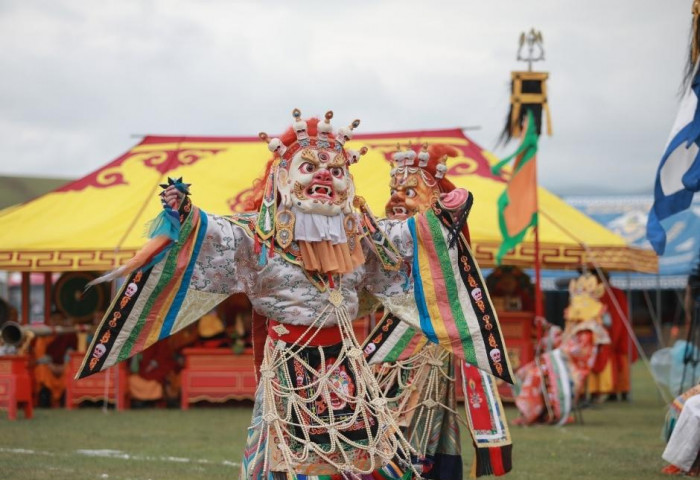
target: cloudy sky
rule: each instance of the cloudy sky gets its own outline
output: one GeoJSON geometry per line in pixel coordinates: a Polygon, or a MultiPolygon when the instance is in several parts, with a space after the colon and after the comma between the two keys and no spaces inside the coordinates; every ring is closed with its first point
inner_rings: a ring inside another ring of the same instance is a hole
{"type": "MultiPolygon", "coordinates": [[[[122,153],[139,140],[133,134],[252,135],[261,130],[277,133],[288,126],[290,109],[298,106],[308,116],[334,109],[337,119],[361,117],[363,132],[481,126],[468,134],[484,147],[493,149],[508,108],[510,70],[524,68],[515,61],[519,32],[535,27],[543,32],[547,58],[540,67],[550,72],[549,93],[555,135],[541,140],[540,183],[560,194],[650,192],[658,162],[677,110],[679,88],[687,50],[692,0],[582,0],[335,1],[129,0],[105,1],[29,0],[0,0],[0,175],[82,176],[122,153]]],[[[502,156],[511,148],[494,150],[502,156]]]]}

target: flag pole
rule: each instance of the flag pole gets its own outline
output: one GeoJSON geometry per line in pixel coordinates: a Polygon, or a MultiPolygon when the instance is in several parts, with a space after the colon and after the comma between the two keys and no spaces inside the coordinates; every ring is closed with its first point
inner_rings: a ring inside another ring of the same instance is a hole
{"type": "Polygon", "coordinates": [[[541,266],[540,257],[539,230],[538,226],[534,226],[535,244],[535,260],[534,264],[535,276],[535,314],[537,338],[538,344],[542,336],[542,322],[537,319],[544,318],[543,294],[541,286],[541,266]]]}
{"type": "Polygon", "coordinates": [[[540,319],[544,317],[543,298],[543,294],[541,286],[541,260],[539,234],[539,222],[540,224],[539,213],[538,184],[537,171],[537,162],[535,165],[535,194],[536,204],[537,220],[534,226],[534,253],[535,259],[534,263],[535,277],[535,319],[537,339],[538,345],[543,335],[543,326],[540,319]]]}
{"type": "MultiPolygon", "coordinates": [[[[505,143],[516,137],[523,137],[521,145],[512,157],[519,155],[526,162],[530,160],[536,162],[537,145],[541,130],[545,128],[548,135],[552,134],[551,121],[549,110],[546,83],[549,77],[548,72],[534,71],[532,63],[545,60],[542,33],[533,28],[528,32],[521,32],[517,60],[528,63],[528,71],[511,71],[511,87],[510,110],[500,139],[505,143]],[[536,138],[529,137],[528,132],[536,138]]],[[[543,334],[544,305],[541,278],[542,267],[539,234],[539,209],[537,185],[537,164],[535,163],[529,170],[528,174],[534,177],[534,200],[529,192],[526,199],[529,218],[527,229],[532,225],[534,236],[535,299],[534,312],[538,344],[543,334]]],[[[519,232],[510,232],[514,235],[503,235],[504,241],[497,255],[497,263],[500,263],[507,247],[512,248],[523,240],[526,229],[519,232]]],[[[503,209],[499,217],[501,231],[508,233],[509,228],[505,215],[505,206],[509,205],[507,195],[504,202],[499,198],[499,208],[503,209]]],[[[495,174],[511,158],[509,157],[492,168],[495,174]]],[[[513,169],[513,174],[517,173],[521,165],[517,159],[513,169]]]]}

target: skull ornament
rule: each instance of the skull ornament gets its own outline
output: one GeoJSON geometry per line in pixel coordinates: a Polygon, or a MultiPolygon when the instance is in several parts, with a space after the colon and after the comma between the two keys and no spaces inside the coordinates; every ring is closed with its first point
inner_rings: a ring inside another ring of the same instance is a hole
{"type": "Polygon", "coordinates": [[[502,355],[500,349],[495,348],[491,350],[490,350],[489,354],[493,362],[496,363],[501,362],[502,355]]]}
{"type": "Polygon", "coordinates": [[[297,138],[297,141],[301,142],[309,140],[309,135],[306,121],[300,121],[293,122],[293,128],[297,138]]]}
{"type": "Polygon", "coordinates": [[[104,344],[99,344],[94,348],[93,355],[94,357],[98,359],[102,357],[106,352],[106,348],[104,344]]]}
{"type": "Polygon", "coordinates": [[[481,301],[483,297],[482,291],[481,289],[477,287],[472,290],[471,295],[476,302],[481,301]]]}
{"type": "Polygon", "coordinates": [[[126,289],[124,293],[128,297],[132,298],[134,294],[135,295],[138,290],[138,288],[137,284],[132,282],[128,284],[126,289]]]}
{"type": "Polygon", "coordinates": [[[366,355],[370,355],[375,352],[377,348],[375,344],[374,343],[370,343],[365,347],[364,352],[366,355]]]}

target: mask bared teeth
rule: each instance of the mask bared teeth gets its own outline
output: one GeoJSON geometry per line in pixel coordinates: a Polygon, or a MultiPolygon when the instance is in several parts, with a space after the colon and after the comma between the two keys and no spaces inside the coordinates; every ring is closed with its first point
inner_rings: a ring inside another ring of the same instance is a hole
{"type": "Polygon", "coordinates": [[[309,190],[310,194],[313,195],[323,195],[327,197],[331,197],[332,196],[332,192],[330,187],[322,185],[313,185],[309,190]]]}

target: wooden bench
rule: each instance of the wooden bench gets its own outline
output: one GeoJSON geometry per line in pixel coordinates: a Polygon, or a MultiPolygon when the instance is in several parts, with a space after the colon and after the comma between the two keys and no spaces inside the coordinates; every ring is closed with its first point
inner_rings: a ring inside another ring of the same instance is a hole
{"type": "Polygon", "coordinates": [[[33,415],[32,382],[29,372],[28,364],[29,360],[27,356],[21,355],[0,356],[0,409],[8,410],[8,420],[16,420],[18,407],[23,404],[24,417],[29,420],[33,415]]]}
{"type": "Polygon", "coordinates": [[[97,373],[85,378],[77,380],[74,378],[80,367],[85,353],[72,352],[65,372],[66,383],[66,390],[65,403],[66,409],[70,410],[83,401],[95,401],[106,400],[110,403],[116,404],[116,409],[120,411],[130,407],[127,365],[126,362],[121,362],[105,371],[97,373]],[[107,391],[105,394],[105,386],[107,386],[107,391]]]}
{"type": "Polygon", "coordinates": [[[215,402],[219,403],[229,400],[254,400],[257,383],[255,377],[252,350],[247,348],[243,354],[234,354],[230,349],[224,348],[215,349],[199,348],[187,348],[182,351],[185,358],[185,366],[181,374],[181,409],[188,409],[190,404],[202,401],[215,402]]]}

